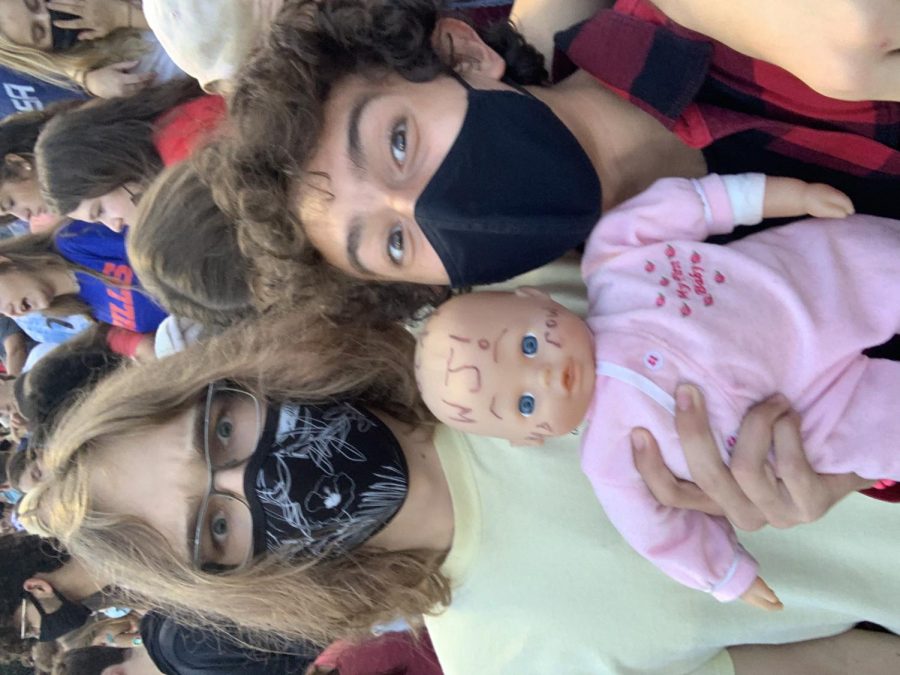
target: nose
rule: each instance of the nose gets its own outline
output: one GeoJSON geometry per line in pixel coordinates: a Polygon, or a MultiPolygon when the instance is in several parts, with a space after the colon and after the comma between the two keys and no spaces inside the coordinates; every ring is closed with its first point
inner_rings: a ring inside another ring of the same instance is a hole
{"type": "Polygon", "coordinates": [[[120,233],[122,231],[124,224],[122,218],[110,218],[106,219],[101,219],[101,223],[114,232],[120,233]]]}
{"type": "Polygon", "coordinates": [[[216,471],[214,479],[214,485],[217,490],[242,496],[244,496],[244,477],[246,469],[246,462],[241,462],[243,463],[216,471]]]}
{"type": "Polygon", "coordinates": [[[385,200],[387,207],[397,214],[399,217],[411,220],[414,219],[415,209],[415,197],[408,194],[404,191],[388,191],[385,195],[385,200]]]}

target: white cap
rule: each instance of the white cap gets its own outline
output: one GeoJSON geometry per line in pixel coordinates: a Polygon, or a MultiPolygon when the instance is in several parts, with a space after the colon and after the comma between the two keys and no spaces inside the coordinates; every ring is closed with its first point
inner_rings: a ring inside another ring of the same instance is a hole
{"type": "Polygon", "coordinates": [[[184,72],[197,79],[206,90],[216,80],[232,80],[252,50],[261,43],[269,27],[283,4],[284,0],[143,0],[143,11],[149,25],[170,57],[184,72]]]}
{"type": "Polygon", "coordinates": [[[172,315],[167,317],[161,322],[156,331],[154,345],[155,355],[160,359],[184,350],[201,339],[204,328],[201,323],[172,315]]]}

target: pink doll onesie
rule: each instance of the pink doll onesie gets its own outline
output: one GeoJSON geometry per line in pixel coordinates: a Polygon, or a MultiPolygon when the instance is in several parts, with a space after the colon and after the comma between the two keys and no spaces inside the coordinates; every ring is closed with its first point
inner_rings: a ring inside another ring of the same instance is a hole
{"type": "Polygon", "coordinates": [[[860,353],[891,338],[900,328],[900,222],[857,214],[841,220],[806,220],[762,232],[723,247],[701,242],[710,236],[731,231],[736,224],[754,224],[761,218],[765,179],[759,174],[665,179],[603,216],[589,238],[581,267],[590,300],[588,323],[594,336],[597,378],[582,447],[582,466],[612,523],[639,553],[680,583],[708,592],[723,602],[743,595],[757,576],[757,563],[740,545],[728,520],[696,511],[660,506],[633,465],[629,433],[635,427],[645,427],[656,437],[667,465],[679,478],[691,479],[675,429],[673,391],[680,382],[694,382],[703,388],[713,431],[726,461],[745,410],[775,392],[783,392],[802,417],[802,438],[811,464],[819,473],[856,473],[868,479],[900,479],[900,363],[867,358],[860,353]]]}

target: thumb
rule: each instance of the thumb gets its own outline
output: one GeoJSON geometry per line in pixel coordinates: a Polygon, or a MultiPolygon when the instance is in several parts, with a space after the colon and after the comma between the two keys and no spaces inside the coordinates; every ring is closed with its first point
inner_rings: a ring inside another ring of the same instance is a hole
{"type": "Polygon", "coordinates": [[[111,65],[110,67],[118,71],[122,72],[126,72],[130,70],[138,65],[139,61],[135,60],[125,61],[116,63],[111,65]]]}

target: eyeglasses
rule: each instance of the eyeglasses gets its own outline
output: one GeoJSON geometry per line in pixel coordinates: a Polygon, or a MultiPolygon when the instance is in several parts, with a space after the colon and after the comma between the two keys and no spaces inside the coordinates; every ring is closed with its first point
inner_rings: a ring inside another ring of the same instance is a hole
{"type": "Polygon", "coordinates": [[[20,640],[33,639],[37,639],[39,636],[35,630],[28,631],[26,611],[27,613],[27,608],[28,598],[23,597],[22,599],[20,613],[20,640]]]}
{"type": "Polygon", "coordinates": [[[208,472],[207,490],[198,510],[192,548],[194,568],[206,571],[220,571],[238,569],[246,565],[253,556],[253,528],[251,511],[246,499],[236,494],[215,489],[215,476],[217,472],[242,465],[251,457],[257,446],[262,427],[262,411],[258,399],[248,392],[224,382],[210,384],[207,391],[202,428],[204,454],[208,472]]]}

